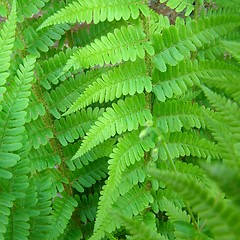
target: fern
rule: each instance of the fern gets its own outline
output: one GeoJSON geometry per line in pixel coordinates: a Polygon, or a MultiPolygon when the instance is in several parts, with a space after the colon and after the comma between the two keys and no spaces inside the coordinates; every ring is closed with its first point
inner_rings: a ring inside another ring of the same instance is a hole
{"type": "Polygon", "coordinates": [[[239,165],[240,161],[239,68],[239,30],[240,24],[239,5],[236,0],[230,2],[219,0],[204,1],[200,0],[140,0],[88,1],[70,0],[60,1],[38,0],[2,0],[0,4],[0,216],[0,239],[181,239],[239,239],[239,165]]]}

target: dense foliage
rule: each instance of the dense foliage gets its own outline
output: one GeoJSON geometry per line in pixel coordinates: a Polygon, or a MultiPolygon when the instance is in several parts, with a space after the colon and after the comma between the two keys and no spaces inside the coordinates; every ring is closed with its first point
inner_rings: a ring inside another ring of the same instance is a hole
{"type": "Polygon", "coordinates": [[[1,0],[0,5],[0,14],[3,20],[0,26],[0,239],[48,239],[92,239],[135,239],[139,240],[170,239],[207,239],[238,240],[240,235],[240,173],[240,0],[162,0],[158,1],[136,0],[67,0],[63,1],[45,0],[1,0]]]}

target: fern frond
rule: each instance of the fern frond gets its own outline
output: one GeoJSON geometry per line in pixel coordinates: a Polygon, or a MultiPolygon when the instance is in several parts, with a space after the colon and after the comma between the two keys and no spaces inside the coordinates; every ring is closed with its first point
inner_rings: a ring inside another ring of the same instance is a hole
{"type": "Polygon", "coordinates": [[[45,5],[50,0],[18,0],[17,18],[19,22],[22,22],[24,19],[24,17],[31,18],[33,14],[37,14],[45,5]]]}
{"type": "Polygon", "coordinates": [[[240,42],[230,41],[221,41],[221,44],[222,42],[224,48],[235,58],[236,58],[239,63],[240,63],[240,42]]]}
{"type": "Polygon", "coordinates": [[[219,156],[217,152],[217,146],[212,142],[211,142],[204,138],[198,136],[198,135],[185,132],[181,132],[177,133],[171,133],[167,143],[166,142],[166,146],[164,145],[160,145],[158,152],[159,156],[159,158],[163,160],[167,160],[168,158],[168,152],[173,160],[173,158],[178,158],[181,156],[189,156],[191,155],[200,158],[206,158],[210,156],[214,158],[219,158],[219,156]]]}
{"type": "Polygon", "coordinates": [[[137,19],[141,11],[144,15],[148,15],[148,10],[147,6],[143,4],[141,0],[116,0],[113,2],[104,2],[97,0],[92,1],[91,3],[86,0],[82,1],[77,0],[79,1],[75,1],[67,6],[48,18],[40,27],[41,28],[51,25],[55,24],[66,23],[85,22],[88,24],[93,21],[95,25],[100,22],[104,22],[106,19],[110,22],[114,20],[118,20],[122,19],[127,20],[130,18],[137,19]]]}
{"type": "Polygon", "coordinates": [[[32,149],[29,153],[29,157],[31,165],[31,168],[33,172],[36,171],[42,171],[49,168],[50,169],[55,167],[56,166],[61,164],[61,159],[58,153],[54,151],[49,143],[45,144],[47,145],[40,145],[39,148],[35,149],[32,149]]]}
{"type": "Polygon", "coordinates": [[[76,170],[72,173],[68,174],[70,175],[70,180],[73,188],[74,188],[79,192],[84,192],[86,188],[90,187],[98,181],[107,177],[108,168],[107,160],[106,158],[102,158],[90,163],[86,166],[85,167],[80,169],[81,170],[76,170]]]}
{"type": "Polygon", "coordinates": [[[153,202],[153,198],[149,192],[144,188],[140,188],[137,184],[135,186],[122,196],[120,196],[112,207],[112,214],[111,211],[107,218],[99,227],[94,229],[94,232],[90,240],[94,240],[101,239],[105,236],[106,232],[109,233],[113,232],[115,229],[120,227],[119,223],[115,217],[113,217],[115,211],[117,211],[127,217],[132,217],[138,214],[146,208],[149,204],[149,203],[153,202]]]}
{"type": "Polygon", "coordinates": [[[70,170],[73,171],[77,168],[80,169],[92,162],[99,159],[100,158],[109,157],[110,153],[111,153],[116,140],[114,139],[110,139],[93,148],[82,156],[72,160],[73,155],[75,154],[79,147],[79,141],[74,144],[68,145],[64,148],[63,149],[63,154],[66,159],[65,161],[70,170]]]}
{"type": "Polygon", "coordinates": [[[46,111],[44,104],[38,100],[37,96],[32,91],[29,100],[29,105],[27,109],[26,122],[28,123],[32,121],[30,120],[35,120],[39,117],[43,117],[45,115],[46,111]]]}
{"type": "Polygon", "coordinates": [[[233,168],[227,167],[223,165],[217,164],[213,164],[215,165],[203,165],[204,169],[206,169],[207,172],[210,177],[215,180],[218,185],[223,191],[226,195],[226,197],[232,201],[236,206],[240,206],[240,199],[239,188],[240,178],[238,168],[233,168]]]}
{"type": "Polygon", "coordinates": [[[23,34],[24,36],[26,46],[27,44],[27,49],[28,53],[29,53],[38,57],[39,57],[41,52],[46,52],[50,49],[48,48],[52,46],[56,43],[54,42],[60,39],[70,27],[66,24],[57,25],[53,26],[37,31],[36,30],[42,20],[38,20],[30,19],[29,21],[33,22],[34,20],[34,23],[27,23],[27,21],[25,21],[25,26],[23,34]]]}
{"type": "Polygon", "coordinates": [[[201,18],[197,21],[194,20],[188,21],[185,25],[183,20],[179,18],[177,21],[175,26],[171,26],[163,30],[162,34],[157,33],[153,34],[152,39],[152,43],[155,50],[155,54],[153,60],[155,65],[161,72],[165,72],[167,69],[167,65],[175,66],[184,59],[190,59],[190,52],[195,52],[197,49],[210,41],[214,40],[223,36],[234,29],[239,26],[239,15],[235,13],[230,14],[230,12],[224,13],[220,11],[216,11],[209,16],[201,18]]]}
{"type": "Polygon", "coordinates": [[[87,221],[92,221],[95,219],[97,210],[98,200],[99,196],[96,192],[93,194],[89,194],[88,196],[84,195],[80,198],[79,198],[78,202],[80,218],[83,223],[87,223],[87,221]]]}
{"type": "Polygon", "coordinates": [[[222,118],[221,121],[222,121],[228,126],[229,126],[233,137],[238,141],[240,140],[240,125],[239,127],[240,119],[240,110],[238,104],[230,100],[215,93],[206,87],[202,86],[205,94],[213,106],[218,112],[222,118]]]}
{"type": "Polygon", "coordinates": [[[166,171],[153,170],[153,169],[148,172],[158,179],[167,183],[170,188],[176,191],[181,195],[192,205],[193,211],[197,212],[200,217],[207,220],[206,224],[216,239],[237,239],[237,236],[239,236],[239,222],[235,220],[238,219],[239,212],[234,206],[230,205],[223,200],[216,199],[212,196],[209,193],[203,186],[194,179],[185,174],[164,170],[166,171]]]}
{"type": "MultiPolygon", "coordinates": [[[[6,91],[6,87],[4,86],[9,75],[9,73],[10,61],[15,39],[16,21],[16,1],[14,0],[12,4],[12,9],[7,21],[4,23],[0,31],[0,53],[1,51],[0,60],[0,103],[1,103],[3,99],[3,95],[6,91]]],[[[0,105],[0,112],[2,109],[2,105],[0,105]]]]}
{"type": "Polygon", "coordinates": [[[135,96],[126,98],[126,101],[120,100],[116,103],[112,103],[112,108],[107,108],[106,112],[103,113],[103,116],[100,116],[93,126],[92,126],[84,140],[80,148],[74,156],[73,159],[83,155],[83,154],[87,152],[95,146],[113,136],[128,131],[136,130],[140,124],[142,127],[146,122],[152,118],[151,114],[148,109],[145,109],[145,99],[144,95],[135,96]]]}
{"type": "Polygon", "coordinates": [[[40,83],[46,90],[50,90],[52,88],[52,84],[57,85],[60,79],[60,81],[64,81],[67,77],[65,75],[61,75],[63,68],[67,61],[74,52],[75,52],[76,48],[70,49],[72,48],[68,48],[64,51],[62,51],[50,58],[41,62],[37,62],[36,67],[36,72],[40,83]]]}
{"type": "Polygon", "coordinates": [[[50,112],[55,118],[60,119],[61,117],[61,113],[66,111],[79,97],[79,95],[83,93],[87,86],[88,86],[93,82],[94,82],[96,78],[100,77],[104,72],[108,71],[108,68],[104,68],[102,69],[97,69],[89,71],[85,74],[86,73],[81,73],[76,75],[75,78],[70,77],[53,90],[49,92],[47,90],[44,94],[44,98],[49,107],[50,112]]]}
{"type": "Polygon", "coordinates": [[[142,93],[145,89],[148,93],[152,90],[151,77],[147,76],[145,63],[141,60],[138,60],[134,62],[127,62],[122,64],[117,68],[115,68],[104,74],[99,78],[91,85],[88,86],[84,92],[76,101],[66,113],[67,114],[74,112],[87,106],[93,103],[98,102],[102,103],[103,102],[111,101],[124,95],[133,95],[136,93],[142,93]]]}
{"type": "Polygon", "coordinates": [[[139,136],[140,132],[137,130],[129,133],[125,133],[122,137],[118,139],[118,143],[110,155],[109,166],[109,177],[105,185],[101,194],[97,216],[95,224],[95,228],[97,228],[108,214],[108,210],[110,206],[114,203],[119,195],[127,192],[131,188],[133,180],[132,177],[136,178],[134,179],[135,185],[140,179],[144,179],[144,175],[141,171],[141,166],[131,168],[136,162],[140,162],[144,156],[144,152],[148,152],[152,148],[154,148],[154,144],[150,138],[141,139],[139,136]],[[127,183],[129,177],[130,177],[130,184],[127,183]],[[125,182],[121,184],[122,180],[125,182]],[[127,176],[130,173],[131,176],[127,176]],[[131,174],[133,170],[133,175],[131,174]]]}
{"type": "Polygon", "coordinates": [[[97,39],[92,43],[74,53],[73,55],[67,63],[67,68],[74,67],[74,69],[83,68],[93,67],[96,65],[103,66],[106,64],[114,64],[129,60],[134,61],[138,58],[143,59],[145,55],[145,50],[148,54],[152,55],[154,54],[154,50],[149,41],[147,41],[146,35],[143,30],[140,24],[134,26],[129,24],[127,28],[123,26],[119,29],[115,29],[113,33],[109,33],[105,36],[101,37],[101,39],[97,39]]]}
{"type": "Polygon", "coordinates": [[[185,16],[189,16],[192,12],[194,9],[194,0],[160,0],[160,3],[165,3],[166,1],[166,5],[172,9],[175,9],[176,12],[182,12],[185,8],[185,16]]]}
{"type": "Polygon", "coordinates": [[[55,120],[54,123],[56,130],[56,136],[57,138],[63,146],[66,146],[70,141],[70,143],[84,136],[90,128],[95,121],[103,114],[104,110],[104,108],[100,109],[96,107],[97,108],[91,109],[93,108],[82,109],[82,110],[62,118],[59,120],[55,120]]]}
{"type": "Polygon", "coordinates": [[[144,222],[140,222],[134,219],[131,219],[124,216],[116,213],[117,217],[122,224],[122,225],[126,227],[126,228],[130,233],[132,237],[131,239],[136,240],[165,240],[168,239],[162,236],[158,233],[152,230],[150,226],[147,226],[144,222]]]}
{"type": "Polygon", "coordinates": [[[27,124],[26,125],[26,129],[29,134],[29,143],[36,149],[40,147],[40,145],[45,145],[48,143],[49,139],[53,138],[53,134],[52,129],[45,125],[45,123],[42,118],[38,118],[38,119],[27,124]]]}
{"type": "MultiPolygon", "coordinates": [[[[0,142],[0,153],[5,156],[3,160],[6,160],[8,154],[10,159],[12,159],[8,165],[12,166],[18,162],[19,158],[14,152],[22,148],[22,135],[24,131],[25,118],[26,114],[26,109],[28,105],[29,101],[30,92],[31,84],[33,80],[33,70],[36,59],[28,55],[23,61],[23,65],[20,66],[17,72],[17,76],[14,78],[14,82],[11,82],[11,86],[9,87],[7,92],[4,96],[4,100],[2,104],[2,110],[0,113],[0,133],[1,137],[0,142]]],[[[5,174],[1,177],[5,177],[9,178],[11,175],[9,172],[5,171],[5,174]]]]}
{"type": "Polygon", "coordinates": [[[71,216],[73,213],[78,204],[76,200],[74,198],[67,196],[61,196],[61,195],[55,197],[53,203],[53,210],[52,229],[50,233],[49,234],[50,239],[58,239],[58,238],[64,231],[67,226],[69,219],[70,221],[71,216]]]}
{"type": "Polygon", "coordinates": [[[100,22],[97,24],[90,24],[90,26],[84,28],[80,28],[77,32],[75,31],[72,33],[73,43],[74,46],[83,47],[91,43],[96,39],[106,35],[109,33],[113,33],[115,28],[121,28],[121,26],[125,26],[125,27],[129,24],[125,21],[123,20],[115,21],[115,20],[111,22],[106,21],[104,22],[100,22]]]}
{"type": "Polygon", "coordinates": [[[180,132],[183,128],[188,129],[195,127],[198,128],[205,127],[205,121],[203,116],[202,115],[202,111],[203,113],[204,109],[199,107],[195,102],[195,104],[189,101],[184,102],[184,101],[179,100],[179,101],[172,100],[174,101],[170,101],[163,103],[157,102],[154,106],[153,111],[155,118],[156,116],[156,120],[157,128],[158,126],[161,130],[161,131],[165,133],[170,132],[180,132]]]}

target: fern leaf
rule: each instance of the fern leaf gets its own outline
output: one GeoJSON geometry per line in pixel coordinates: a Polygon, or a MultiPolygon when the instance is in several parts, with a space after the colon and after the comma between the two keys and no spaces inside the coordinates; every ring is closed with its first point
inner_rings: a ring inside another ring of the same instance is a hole
{"type": "Polygon", "coordinates": [[[83,155],[83,154],[87,152],[95,146],[113,136],[128,131],[136,130],[140,124],[142,127],[146,122],[151,119],[151,115],[148,109],[144,109],[145,101],[144,95],[137,96],[129,97],[124,101],[120,100],[116,103],[112,103],[112,108],[107,108],[106,112],[103,113],[103,116],[100,116],[93,126],[92,126],[82,144],[80,148],[75,155],[73,159],[83,155]]]}
{"type": "Polygon", "coordinates": [[[160,0],[160,3],[163,3],[167,2],[166,5],[172,9],[175,9],[176,12],[181,12],[185,9],[186,9],[185,12],[185,16],[189,16],[194,9],[194,4],[193,6],[194,0],[160,0]]]}
{"type": "Polygon", "coordinates": [[[95,102],[103,102],[112,101],[117,98],[123,95],[133,95],[136,93],[143,93],[144,89],[148,92],[152,91],[151,78],[147,76],[145,63],[141,60],[134,62],[127,62],[120,65],[119,68],[115,68],[107,73],[102,75],[102,77],[97,79],[92,85],[88,86],[84,92],[65,114],[71,113],[75,111],[83,108],[95,102]]]}
{"type": "Polygon", "coordinates": [[[168,171],[161,171],[151,169],[153,170],[149,170],[149,173],[158,179],[163,181],[167,183],[167,185],[184,197],[192,205],[193,211],[195,211],[204,219],[209,219],[206,223],[209,228],[216,239],[237,239],[237,236],[239,236],[239,222],[235,220],[238,219],[239,211],[231,205],[228,204],[223,200],[216,199],[212,196],[209,193],[203,186],[194,179],[185,174],[168,171]]]}
{"type": "Polygon", "coordinates": [[[63,146],[66,146],[70,141],[70,143],[75,141],[74,140],[78,139],[84,136],[86,132],[90,129],[91,125],[98,119],[98,117],[102,115],[104,111],[104,109],[94,108],[95,109],[89,108],[85,109],[87,110],[84,109],[78,112],[68,115],[65,118],[61,118],[60,120],[55,120],[54,124],[56,128],[56,136],[57,138],[63,146]]]}
{"type": "MultiPolygon", "coordinates": [[[[4,100],[2,105],[3,109],[0,113],[0,133],[1,137],[0,142],[0,153],[5,156],[3,160],[6,160],[8,154],[10,159],[12,159],[10,165],[14,165],[20,157],[13,156],[17,150],[21,149],[22,145],[22,135],[24,131],[24,128],[26,112],[25,110],[28,106],[31,86],[33,79],[33,69],[36,59],[28,55],[23,61],[23,65],[20,65],[17,75],[14,80],[14,82],[11,82],[11,88],[9,87],[7,92],[4,96],[4,100]]],[[[12,175],[5,172],[5,177],[9,178],[12,175]]]]}
{"type": "Polygon", "coordinates": [[[149,41],[147,41],[145,33],[140,25],[134,26],[130,25],[127,27],[122,26],[120,29],[115,29],[113,33],[109,33],[105,36],[101,37],[101,40],[97,39],[92,43],[74,53],[70,60],[67,63],[66,68],[74,67],[74,69],[83,68],[93,67],[96,65],[102,66],[106,64],[114,64],[129,60],[134,61],[138,58],[143,59],[145,55],[145,50],[148,54],[152,55],[154,54],[154,50],[149,41]]]}
{"type": "Polygon", "coordinates": [[[193,103],[189,101],[185,102],[181,101],[177,101],[173,100],[174,101],[170,101],[163,103],[159,103],[159,102],[154,105],[154,110],[153,108],[154,115],[156,118],[157,125],[161,130],[161,131],[165,133],[170,132],[179,132],[181,131],[183,127],[187,129],[193,128],[194,127],[198,128],[205,127],[205,123],[204,118],[202,115],[203,108],[199,108],[197,104],[193,104],[193,103]]]}
{"type": "Polygon", "coordinates": [[[71,171],[75,171],[76,168],[80,169],[92,162],[99,159],[100,158],[109,157],[110,153],[111,153],[116,140],[114,139],[110,139],[98,145],[86,153],[84,155],[73,160],[72,159],[73,154],[78,150],[79,146],[79,142],[70,145],[70,144],[63,148],[63,154],[67,165],[71,171]]]}
{"type": "Polygon", "coordinates": [[[85,22],[88,24],[93,21],[95,25],[99,22],[103,22],[106,20],[110,21],[117,20],[117,21],[121,19],[128,20],[131,16],[133,19],[137,19],[141,11],[144,15],[148,15],[148,9],[146,5],[142,4],[142,1],[138,0],[116,0],[113,2],[102,2],[98,0],[95,0],[90,3],[87,0],[83,1],[75,1],[59,11],[52,16],[47,19],[40,27],[41,28],[54,24],[65,23],[85,22]]]}
{"type": "Polygon", "coordinates": [[[83,168],[79,170],[75,170],[72,174],[70,172],[70,180],[72,184],[72,187],[76,189],[79,192],[84,192],[85,189],[90,187],[98,181],[100,181],[102,179],[106,178],[107,174],[107,159],[105,158],[101,158],[96,161],[92,162],[83,168]]]}
{"type": "Polygon", "coordinates": [[[74,198],[67,196],[56,196],[54,199],[53,206],[54,210],[53,213],[52,228],[52,232],[49,233],[49,237],[52,239],[58,239],[58,238],[64,231],[67,226],[69,220],[74,211],[74,210],[77,206],[78,205],[76,200],[74,198]]]}
{"type": "MultiPolygon", "coordinates": [[[[132,181],[131,176],[127,176],[132,170],[131,166],[135,164],[135,162],[140,162],[144,156],[144,152],[148,152],[152,148],[154,147],[154,143],[149,138],[142,139],[139,137],[140,131],[131,131],[133,132],[123,134],[123,137],[118,139],[118,143],[116,147],[110,155],[111,159],[109,161],[109,177],[105,185],[101,194],[97,216],[95,224],[95,229],[99,226],[109,213],[108,212],[109,208],[116,200],[119,195],[126,193],[130,189],[132,185],[132,181]],[[128,177],[130,177],[130,186],[128,189],[128,182],[127,184],[128,177]],[[128,173],[125,173],[126,169],[128,169],[128,173]],[[124,183],[120,184],[122,180],[124,183]]],[[[144,179],[143,175],[144,175],[141,171],[141,167],[137,165],[137,168],[134,167],[133,170],[134,171],[133,176],[135,176],[134,183],[138,182],[138,179],[144,179]]]]}
{"type": "Polygon", "coordinates": [[[178,19],[175,26],[171,26],[163,30],[162,34],[157,33],[152,35],[152,43],[155,50],[155,54],[153,60],[155,65],[161,72],[165,72],[167,69],[167,65],[174,66],[184,59],[190,59],[190,52],[194,52],[200,47],[209,42],[227,34],[230,31],[239,26],[239,15],[235,13],[222,13],[221,11],[217,11],[204,18],[200,18],[198,21],[192,20],[184,24],[183,20],[178,19]]]}
{"type": "Polygon", "coordinates": [[[166,145],[166,147],[163,145],[160,146],[158,152],[159,150],[159,158],[166,160],[168,157],[168,151],[172,159],[174,158],[178,158],[181,156],[191,156],[189,155],[195,156],[199,158],[206,158],[210,156],[214,157],[215,158],[219,158],[216,145],[212,142],[209,141],[204,138],[199,137],[195,134],[191,134],[185,132],[181,132],[177,133],[172,133],[170,136],[168,141],[169,141],[166,145]]]}
{"type": "Polygon", "coordinates": [[[239,106],[234,102],[213,92],[206,87],[202,86],[205,94],[209,100],[210,102],[219,113],[221,115],[222,119],[225,123],[227,125],[230,127],[230,131],[233,133],[233,137],[236,137],[236,140],[240,140],[240,135],[239,137],[240,129],[239,125],[240,121],[240,117],[239,106]]]}
{"type": "Polygon", "coordinates": [[[44,145],[38,146],[40,147],[36,149],[32,149],[29,153],[29,158],[31,163],[31,167],[32,171],[39,171],[39,172],[49,168],[50,169],[55,167],[56,166],[61,164],[61,160],[59,154],[53,150],[53,149],[49,143],[47,143],[47,144],[43,146],[44,145]]]}
{"type": "Polygon", "coordinates": [[[56,54],[52,57],[39,63],[38,61],[36,64],[36,72],[40,83],[46,90],[50,90],[52,88],[52,84],[56,86],[59,82],[59,80],[63,81],[67,78],[64,74],[62,77],[61,73],[65,64],[70,57],[75,51],[76,50],[75,48],[71,49],[69,48],[64,51],[59,52],[61,53],[56,54]]]}
{"type": "Polygon", "coordinates": [[[123,215],[117,214],[116,212],[117,217],[119,220],[126,228],[130,233],[132,237],[133,240],[164,240],[168,239],[162,236],[158,233],[152,230],[151,227],[146,225],[145,223],[137,221],[138,220],[128,218],[123,215]]]}
{"type": "Polygon", "coordinates": [[[96,216],[98,200],[99,197],[97,193],[96,192],[93,194],[89,194],[88,196],[84,195],[80,198],[79,197],[78,204],[79,208],[80,218],[82,222],[87,223],[87,221],[94,221],[94,220],[96,216]]]}
{"type": "Polygon", "coordinates": [[[239,63],[240,63],[240,44],[239,42],[231,41],[221,41],[221,42],[226,50],[235,58],[236,58],[239,63]]]}
{"type": "Polygon", "coordinates": [[[38,1],[32,0],[18,0],[18,6],[17,13],[18,21],[22,22],[24,19],[24,17],[30,18],[34,14],[35,14],[39,13],[40,9],[44,7],[45,5],[49,0],[36,0],[38,1]]]}
{"type": "Polygon", "coordinates": [[[61,36],[65,34],[65,31],[69,30],[69,25],[65,24],[57,25],[42,29],[37,32],[36,30],[39,25],[39,24],[42,21],[31,19],[28,21],[36,21],[33,23],[27,23],[27,21],[25,21],[26,23],[25,28],[23,33],[24,35],[25,44],[27,45],[27,52],[38,57],[40,56],[40,52],[46,52],[50,49],[48,48],[52,46],[55,44],[55,41],[60,40],[61,36]]]}
{"type": "Polygon", "coordinates": [[[112,211],[113,212],[108,215],[108,217],[99,227],[94,229],[94,232],[90,240],[94,240],[101,239],[105,236],[106,232],[109,233],[113,232],[115,229],[120,227],[120,225],[116,218],[112,216],[114,216],[114,212],[117,211],[122,214],[129,218],[138,214],[146,208],[149,204],[149,203],[153,202],[153,199],[150,193],[146,191],[147,190],[143,188],[139,188],[136,184],[132,189],[122,196],[121,195],[113,206],[112,211]]]}
{"type": "MultiPolygon", "coordinates": [[[[12,4],[12,9],[7,21],[5,22],[0,31],[0,50],[1,54],[0,59],[0,102],[1,104],[3,97],[4,92],[5,94],[6,89],[4,86],[9,75],[8,69],[9,71],[11,55],[15,39],[16,19],[16,1],[14,0],[12,4]]],[[[0,111],[2,110],[2,106],[0,104],[0,111]]]]}

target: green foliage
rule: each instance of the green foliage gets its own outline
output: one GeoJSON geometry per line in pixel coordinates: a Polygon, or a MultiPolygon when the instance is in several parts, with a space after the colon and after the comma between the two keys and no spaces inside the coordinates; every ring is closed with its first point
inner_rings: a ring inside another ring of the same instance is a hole
{"type": "Polygon", "coordinates": [[[215,239],[238,240],[240,233],[239,217],[240,211],[239,178],[240,158],[240,33],[239,1],[207,0],[162,0],[158,1],[136,0],[93,1],[67,0],[63,1],[43,0],[2,0],[0,6],[0,125],[0,239],[72,239],[150,239],[190,239],[215,239]]]}

